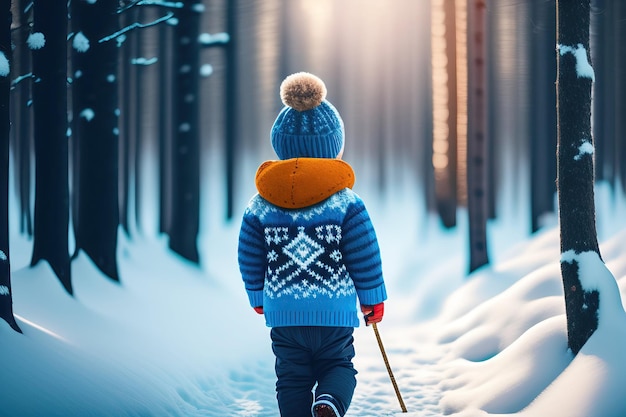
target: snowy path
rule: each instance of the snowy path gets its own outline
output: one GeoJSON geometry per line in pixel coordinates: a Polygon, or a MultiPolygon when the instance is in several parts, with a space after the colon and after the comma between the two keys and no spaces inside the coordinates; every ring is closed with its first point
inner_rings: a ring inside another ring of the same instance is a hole
{"type": "Polygon", "coordinates": [[[415,328],[397,326],[386,328],[383,322],[378,326],[394,376],[408,412],[403,414],[372,329],[363,327],[357,330],[355,336],[357,351],[355,365],[359,371],[358,379],[359,381],[352,404],[346,416],[360,417],[391,416],[397,415],[422,417],[442,415],[437,406],[440,396],[437,386],[439,380],[438,357],[428,357],[425,352],[433,353],[433,350],[415,328]]]}
{"type": "MultiPolygon", "coordinates": [[[[403,414],[388,374],[372,329],[364,327],[355,330],[355,345],[357,352],[354,362],[359,373],[357,376],[358,382],[352,404],[345,417],[389,417],[396,416],[419,417],[441,416],[441,412],[438,405],[441,393],[437,387],[441,377],[441,368],[437,363],[440,358],[429,356],[424,352],[433,352],[433,348],[425,342],[417,329],[401,326],[387,329],[382,322],[379,328],[394,375],[408,412],[403,414]]],[[[232,370],[222,378],[208,378],[198,381],[200,388],[204,391],[203,400],[199,402],[199,396],[191,393],[185,395],[195,409],[199,411],[204,408],[208,415],[214,415],[216,403],[221,403],[224,414],[245,417],[274,417],[278,415],[274,389],[275,379],[273,368],[273,357],[271,353],[254,362],[242,362],[240,367],[232,370]],[[200,402],[206,401],[204,407],[200,402]],[[208,408],[213,408],[210,413],[208,408]]],[[[267,345],[271,344],[268,338],[267,345]]]]}

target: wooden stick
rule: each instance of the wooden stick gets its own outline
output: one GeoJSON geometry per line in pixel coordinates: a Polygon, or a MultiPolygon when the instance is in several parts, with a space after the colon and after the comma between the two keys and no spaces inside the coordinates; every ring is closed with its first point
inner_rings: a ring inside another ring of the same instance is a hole
{"type": "Polygon", "coordinates": [[[387,357],[376,323],[372,323],[372,324],[379,347],[390,378],[392,383],[403,413],[406,413],[407,411],[406,407],[403,401],[402,397],[395,379],[387,357]]]}

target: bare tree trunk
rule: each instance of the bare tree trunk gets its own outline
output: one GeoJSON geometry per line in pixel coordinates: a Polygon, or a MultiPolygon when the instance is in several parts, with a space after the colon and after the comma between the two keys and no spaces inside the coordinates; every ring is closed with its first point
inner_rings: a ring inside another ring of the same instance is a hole
{"type": "MultiPolygon", "coordinates": [[[[128,38],[132,38],[136,35],[132,33],[127,35],[126,40],[120,49],[119,53],[121,61],[118,70],[120,70],[119,95],[121,99],[120,108],[121,106],[120,129],[121,134],[119,143],[120,151],[119,161],[120,165],[119,202],[119,220],[125,235],[130,236],[129,211],[129,202],[130,198],[131,166],[130,162],[132,155],[133,144],[132,135],[133,112],[134,108],[132,98],[132,89],[133,81],[131,61],[134,55],[134,42],[129,41],[128,38]]],[[[122,15],[122,23],[125,28],[136,22],[137,14],[137,9],[126,10],[122,15]]]]}
{"type": "Polygon", "coordinates": [[[233,217],[234,205],[235,183],[235,150],[238,144],[237,115],[237,99],[238,95],[237,86],[237,76],[238,72],[237,57],[237,10],[238,0],[229,0],[227,12],[227,28],[229,35],[229,41],[226,47],[226,74],[225,115],[226,119],[225,150],[226,172],[226,217],[229,221],[233,217]]]}
{"type": "Polygon", "coordinates": [[[174,140],[172,166],[173,181],[172,206],[172,221],[169,233],[169,247],[176,253],[193,262],[199,262],[197,239],[199,228],[199,174],[200,153],[199,138],[199,56],[200,47],[198,43],[201,7],[202,3],[198,0],[185,0],[182,8],[177,11],[178,23],[175,29],[174,62],[175,81],[173,119],[174,140]]]}
{"type": "MultiPolygon", "coordinates": [[[[22,81],[14,88],[14,102],[11,107],[14,115],[12,122],[12,136],[14,140],[14,156],[17,187],[19,197],[20,231],[32,237],[33,232],[31,205],[31,161],[33,149],[32,121],[31,92],[31,82],[22,81]]],[[[13,66],[10,71],[17,76],[26,76],[32,71],[31,64],[31,51],[26,48],[17,48],[12,62],[13,66]]],[[[30,14],[21,0],[16,7],[19,9],[17,39],[13,42],[25,46],[29,34],[28,21],[30,14]]]]}
{"type": "Polygon", "coordinates": [[[67,17],[67,2],[51,2],[47,0],[34,0],[34,33],[45,33],[45,44],[33,50],[33,76],[34,130],[36,173],[34,239],[32,265],[37,264],[42,259],[47,261],[67,291],[72,294],[70,260],[68,246],[69,206],[67,117],[67,55],[66,51],[67,17]]]}
{"type": "MultiPolygon", "coordinates": [[[[9,224],[8,205],[9,193],[8,189],[9,181],[9,148],[10,116],[10,75],[9,68],[5,68],[0,73],[0,318],[4,319],[15,331],[22,333],[13,314],[9,242],[9,224]]],[[[10,29],[12,20],[10,2],[5,2],[0,9],[0,52],[6,59],[10,66],[12,62],[10,29]]]]}
{"type": "Polygon", "coordinates": [[[554,156],[556,149],[556,116],[553,110],[556,105],[556,95],[554,86],[556,71],[556,63],[554,59],[554,50],[553,39],[555,39],[554,17],[554,3],[540,2],[531,3],[531,11],[535,30],[529,32],[529,39],[528,46],[531,59],[530,71],[533,87],[528,89],[531,105],[529,109],[531,191],[530,195],[531,209],[531,232],[537,231],[541,226],[541,217],[546,214],[555,212],[554,201],[554,196],[556,192],[556,162],[554,156]]]}
{"type": "Polygon", "coordinates": [[[457,107],[456,17],[454,0],[440,0],[433,4],[433,14],[432,25],[438,28],[432,32],[441,33],[442,28],[444,35],[433,37],[433,131],[433,156],[432,160],[434,172],[436,207],[444,226],[450,228],[456,226],[457,192],[457,107]],[[444,78],[441,74],[448,74],[444,78]]]}
{"type": "Polygon", "coordinates": [[[614,152],[616,145],[615,126],[616,122],[615,113],[615,80],[622,76],[615,63],[617,45],[622,42],[615,38],[616,24],[615,2],[611,0],[597,0],[596,3],[598,10],[597,14],[592,11],[591,25],[596,28],[595,35],[591,37],[592,58],[596,68],[597,77],[593,86],[593,133],[595,140],[595,151],[594,156],[596,181],[606,180],[613,188],[617,179],[614,164],[614,152]]]}
{"type": "MultiPolygon", "coordinates": [[[[613,17],[615,21],[614,25],[616,33],[615,32],[616,46],[614,52],[616,60],[614,68],[618,69],[614,72],[615,94],[615,98],[614,107],[619,111],[624,109],[626,105],[626,83],[622,72],[626,65],[626,46],[624,42],[626,38],[626,30],[624,22],[626,21],[626,4],[622,1],[614,1],[615,13],[613,17]]],[[[622,187],[622,191],[626,191],[626,142],[623,140],[626,135],[626,119],[620,114],[615,119],[615,141],[617,149],[615,153],[618,169],[618,173],[622,187]]]]}
{"type": "Polygon", "coordinates": [[[73,30],[76,36],[84,36],[89,42],[88,48],[73,47],[72,59],[75,73],[79,72],[81,77],[76,77],[73,86],[74,128],[78,143],[79,168],[75,173],[78,179],[78,206],[77,222],[74,226],[77,252],[82,249],[104,274],[115,281],[119,281],[116,252],[119,221],[118,172],[118,85],[117,74],[118,51],[114,40],[102,40],[119,29],[116,11],[117,3],[108,1],[91,3],[80,1],[72,3],[73,30]]]}
{"type": "Polygon", "coordinates": [[[468,57],[469,67],[468,116],[468,147],[467,158],[468,180],[468,198],[470,261],[469,273],[490,262],[487,247],[487,221],[489,208],[488,165],[487,145],[488,141],[487,103],[486,48],[486,5],[484,0],[472,0],[469,5],[468,57]]]}
{"type": "Polygon", "coordinates": [[[171,216],[171,167],[170,160],[167,156],[171,155],[171,146],[172,130],[171,121],[172,107],[171,103],[172,97],[172,69],[171,62],[172,46],[171,42],[172,36],[172,28],[168,25],[161,25],[158,30],[159,32],[158,38],[160,55],[158,65],[158,91],[159,97],[158,110],[159,126],[158,130],[159,156],[159,233],[168,233],[171,216]]]}

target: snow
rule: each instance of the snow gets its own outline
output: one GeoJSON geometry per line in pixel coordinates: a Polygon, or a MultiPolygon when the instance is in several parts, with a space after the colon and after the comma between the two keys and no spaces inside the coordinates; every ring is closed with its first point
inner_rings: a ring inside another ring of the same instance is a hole
{"type": "Polygon", "coordinates": [[[72,47],[78,52],[79,52],[83,53],[88,51],[90,47],[90,43],[88,38],[82,33],[84,32],[78,32],[74,37],[72,43],[72,47]]]}
{"type": "Polygon", "coordinates": [[[573,54],[576,60],[576,69],[578,78],[589,78],[593,81],[595,81],[595,74],[593,69],[587,58],[587,52],[583,45],[579,43],[576,47],[564,45],[558,45],[558,49],[561,56],[567,53],[573,54]]]}
{"type": "Polygon", "coordinates": [[[200,75],[203,77],[208,77],[212,75],[214,70],[212,65],[210,64],[203,64],[200,68],[200,75]]]}
{"type": "Polygon", "coordinates": [[[590,141],[586,140],[584,140],[582,144],[579,146],[579,150],[578,155],[574,156],[574,160],[580,160],[583,156],[587,154],[589,155],[593,155],[594,151],[594,149],[593,145],[590,141]]]}
{"type": "Polygon", "coordinates": [[[81,111],[80,116],[81,117],[85,118],[87,121],[91,121],[95,116],[95,112],[90,108],[86,108],[81,111]]]}
{"type": "Polygon", "coordinates": [[[135,58],[131,59],[131,63],[135,65],[142,65],[147,66],[155,64],[159,61],[157,57],[148,58],[142,57],[137,57],[139,58],[135,58]]]}
{"type": "Polygon", "coordinates": [[[200,3],[195,3],[197,4],[192,5],[192,10],[198,13],[202,13],[205,11],[205,7],[204,4],[200,3]]]}
{"type": "Polygon", "coordinates": [[[27,39],[27,43],[28,47],[32,50],[42,49],[45,45],[45,37],[43,33],[39,32],[35,32],[30,34],[27,39]]]}
{"type": "Polygon", "coordinates": [[[10,66],[9,62],[4,53],[0,51],[0,76],[5,77],[9,75],[10,73],[10,66]]]}
{"type": "MultiPolygon", "coordinates": [[[[385,317],[378,327],[408,413],[402,413],[372,329],[363,325],[354,331],[358,385],[347,417],[400,416],[419,417],[449,414],[458,417],[499,416],[542,417],[618,417],[626,415],[626,400],[622,394],[626,381],[626,315],[622,295],[626,289],[626,220],[623,201],[600,187],[596,195],[602,261],[595,253],[560,253],[559,232],[554,223],[531,236],[520,238],[520,220],[491,222],[489,232],[492,264],[466,277],[466,213],[460,212],[456,230],[441,230],[437,218],[416,219],[414,202],[394,198],[394,202],[364,196],[379,237],[389,297],[385,317]],[[578,262],[584,286],[600,290],[599,327],[575,358],[567,348],[566,322],[559,262],[578,262]]],[[[221,416],[274,417],[278,415],[274,391],[273,356],[265,321],[250,308],[235,261],[239,223],[206,222],[199,244],[203,256],[200,267],[186,262],[168,250],[166,240],[147,231],[133,233],[132,239],[119,231],[120,285],[103,276],[82,252],[73,263],[74,297],[68,296],[46,262],[29,267],[32,242],[17,232],[17,220],[11,225],[12,288],[16,318],[24,334],[15,333],[4,321],[0,321],[0,357],[4,358],[0,381],[0,416],[221,416]]]]}
{"type": "Polygon", "coordinates": [[[230,40],[229,34],[224,32],[212,34],[208,33],[203,33],[199,35],[199,43],[204,46],[208,46],[218,44],[227,44],[230,40]]]}

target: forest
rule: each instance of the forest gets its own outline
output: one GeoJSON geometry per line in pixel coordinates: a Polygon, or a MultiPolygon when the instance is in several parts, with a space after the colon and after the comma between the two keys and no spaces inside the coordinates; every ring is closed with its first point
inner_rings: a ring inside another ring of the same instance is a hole
{"type": "Polygon", "coordinates": [[[68,2],[6,0],[0,5],[0,167],[0,261],[0,314],[16,331],[21,331],[12,314],[9,230],[15,225],[33,241],[31,266],[47,261],[69,295],[73,293],[72,262],[81,251],[110,279],[123,282],[118,269],[118,234],[141,235],[145,230],[167,236],[170,250],[195,265],[204,262],[197,243],[200,232],[210,234],[210,222],[236,222],[253,190],[251,178],[260,161],[273,158],[267,134],[280,105],[276,93],[279,82],[288,74],[302,69],[324,76],[347,125],[346,155],[363,181],[383,199],[392,185],[416,183],[427,211],[434,214],[445,229],[455,228],[459,215],[470,215],[468,273],[489,263],[487,223],[500,217],[502,202],[529,201],[527,234],[538,232],[546,218],[557,214],[557,197],[586,200],[589,205],[568,236],[591,233],[586,247],[572,249],[598,251],[593,220],[593,186],[583,180],[608,183],[614,191],[626,187],[626,146],[622,113],[626,91],[620,71],[626,57],[623,24],[626,13],[624,2],[605,0],[590,1],[578,16],[565,5],[561,20],[557,19],[557,2],[548,0],[434,1],[394,0],[391,6],[373,1],[242,0],[124,1],[73,0],[68,2]],[[557,157],[559,130],[589,130],[592,151],[580,151],[586,167],[571,176],[583,179],[560,188],[570,196],[557,193],[557,157]],[[571,89],[557,90],[560,65],[579,65],[577,44],[593,71],[579,96],[566,97],[571,89]],[[582,102],[588,107],[579,117],[564,111],[582,102]],[[559,125],[557,107],[569,118],[559,125]],[[577,128],[574,123],[587,117],[587,123],[577,128]],[[221,182],[219,190],[206,187],[221,182]]]}

